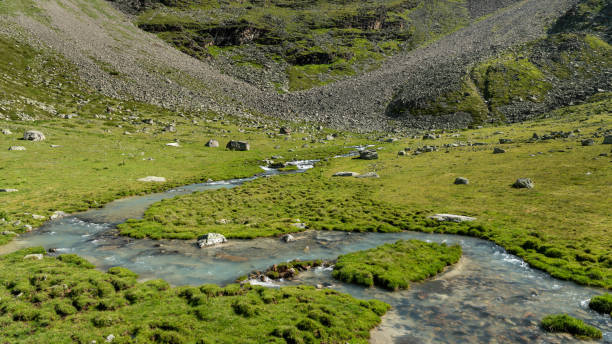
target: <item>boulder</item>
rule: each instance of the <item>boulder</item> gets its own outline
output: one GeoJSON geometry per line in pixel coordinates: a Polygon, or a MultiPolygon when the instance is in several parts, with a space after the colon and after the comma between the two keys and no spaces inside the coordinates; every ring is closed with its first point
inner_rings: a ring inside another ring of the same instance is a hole
{"type": "Polygon", "coordinates": [[[428,218],[443,222],[457,222],[457,223],[476,220],[476,218],[467,216],[448,214],[436,214],[431,216],[428,218]]]}
{"type": "Polygon", "coordinates": [[[250,146],[248,142],[244,141],[236,141],[232,140],[227,143],[226,148],[227,149],[235,151],[248,151],[250,150],[250,146]]]}
{"type": "Polygon", "coordinates": [[[333,175],[335,177],[355,177],[359,175],[359,173],[355,172],[351,172],[341,171],[343,172],[338,172],[333,175]]]}
{"type": "Polygon", "coordinates": [[[504,138],[500,138],[499,141],[500,144],[508,144],[513,142],[512,139],[504,138]]]}
{"type": "Polygon", "coordinates": [[[291,129],[286,127],[281,127],[279,131],[280,134],[285,135],[290,135],[291,133],[291,129]]]}
{"type": "Polygon", "coordinates": [[[216,233],[209,233],[198,237],[197,244],[200,248],[217,245],[219,244],[226,243],[227,239],[222,234],[216,233]]]}
{"type": "Polygon", "coordinates": [[[166,182],[166,178],[162,177],[150,176],[149,176],[142,178],[138,179],[138,181],[143,182],[166,182]]]}
{"type": "Polygon", "coordinates": [[[356,176],[356,178],[379,178],[379,175],[375,172],[367,172],[367,173],[356,176]]]}
{"type": "Polygon", "coordinates": [[[292,242],[296,241],[295,237],[294,237],[290,234],[286,234],[281,237],[281,240],[286,243],[292,242]]]}
{"type": "Polygon", "coordinates": [[[515,182],[512,186],[512,187],[517,188],[526,188],[530,189],[534,187],[534,183],[531,179],[527,178],[520,178],[515,181],[515,182]]]}
{"type": "Polygon", "coordinates": [[[29,254],[23,257],[24,260],[42,260],[43,258],[43,254],[29,254]]]}
{"type": "Polygon", "coordinates": [[[62,211],[55,211],[50,217],[51,220],[55,220],[58,219],[63,218],[70,215],[62,211]]]}
{"type": "Polygon", "coordinates": [[[494,154],[501,154],[506,152],[507,151],[501,148],[495,147],[493,153],[494,154]]]}
{"type": "Polygon", "coordinates": [[[432,140],[436,139],[436,136],[432,134],[425,134],[422,139],[425,140],[432,140]]]}
{"type": "Polygon", "coordinates": [[[12,132],[8,129],[2,129],[2,134],[5,135],[12,135],[12,132]]]}
{"type": "Polygon", "coordinates": [[[359,158],[365,160],[374,160],[378,159],[378,152],[374,150],[363,150],[359,152],[359,158]]]}
{"type": "Polygon", "coordinates": [[[164,127],[163,131],[168,132],[176,132],[176,127],[173,125],[168,125],[164,127]]]}
{"type": "Polygon", "coordinates": [[[0,189],[0,193],[4,192],[7,193],[18,192],[18,189],[7,188],[5,189],[0,189]]]}
{"type": "Polygon", "coordinates": [[[467,178],[461,177],[457,177],[454,182],[455,185],[465,185],[469,184],[469,180],[467,178]]]}
{"type": "Polygon", "coordinates": [[[167,143],[166,146],[175,147],[180,147],[180,144],[177,142],[170,142],[172,143],[167,143]]]}
{"type": "Polygon", "coordinates": [[[406,155],[406,151],[399,151],[398,154],[400,156],[405,156],[406,155]]]}
{"type": "Polygon", "coordinates": [[[287,167],[287,164],[283,162],[271,162],[268,167],[274,169],[279,169],[287,167]]]}
{"type": "Polygon", "coordinates": [[[612,135],[608,135],[604,137],[603,145],[604,144],[612,144],[612,135]]]}
{"type": "Polygon", "coordinates": [[[584,146],[593,146],[595,143],[596,142],[592,139],[585,139],[581,141],[581,145],[584,146]]]}
{"type": "Polygon", "coordinates": [[[307,225],[305,223],[297,222],[296,223],[292,223],[291,226],[296,227],[296,228],[304,230],[307,229],[307,225]]]}
{"type": "Polygon", "coordinates": [[[205,145],[206,147],[215,148],[219,147],[219,142],[216,140],[214,140],[212,139],[208,141],[205,145]]]}
{"type": "Polygon", "coordinates": [[[9,151],[25,151],[26,149],[25,147],[21,146],[11,146],[10,148],[9,146],[9,151]]]}
{"type": "Polygon", "coordinates": [[[34,130],[30,130],[25,132],[23,138],[24,140],[35,141],[42,141],[46,139],[46,138],[42,132],[34,130]]]}

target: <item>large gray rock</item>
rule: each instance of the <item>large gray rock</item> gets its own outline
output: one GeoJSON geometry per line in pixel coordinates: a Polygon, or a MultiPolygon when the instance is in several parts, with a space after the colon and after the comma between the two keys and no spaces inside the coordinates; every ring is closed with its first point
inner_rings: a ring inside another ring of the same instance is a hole
{"type": "Polygon", "coordinates": [[[467,216],[448,214],[436,214],[431,216],[428,218],[443,222],[457,222],[457,223],[461,222],[472,221],[476,220],[476,218],[467,216]]]}
{"type": "Polygon", "coordinates": [[[227,241],[227,239],[222,234],[216,233],[209,233],[199,237],[197,241],[197,245],[201,248],[220,244],[228,242],[227,241]]]}
{"type": "Polygon", "coordinates": [[[527,178],[520,178],[515,181],[515,182],[512,186],[512,187],[517,188],[526,188],[530,189],[534,187],[534,183],[531,179],[527,178]]]}
{"type": "Polygon", "coordinates": [[[374,150],[363,150],[359,152],[360,157],[358,158],[365,160],[374,160],[378,159],[378,152],[374,150]]]}
{"type": "Polygon", "coordinates": [[[295,237],[294,237],[290,234],[286,234],[281,237],[281,239],[282,241],[287,243],[296,241],[295,237]]]}
{"type": "Polygon", "coordinates": [[[227,143],[226,148],[230,150],[237,151],[248,151],[250,150],[250,146],[248,142],[244,141],[236,141],[232,140],[227,143]]]}
{"type": "Polygon", "coordinates": [[[581,145],[584,146],[593,146],[595,143],[596,142],[592,139],[585,139],[581,141],[581,145]]]}
{"type": "Polygon", "coordinates": [[[461,177],[457,177],[454,182],[454,184],[459,185],[465,185],[469,184],[469,180],[467,178],[461,177]]]}
{"type": "Polygon", "coordinates": [[[216,140],[214,140],[212,139],[208,141],[205,145],[206,147],[215,148],[219,147],[219,142],[216,140]]]}
{"type": "Polygon", "coordinates": [[[359,173],[355,172],[341,171],[343,172],[338,172],[333,175],[335,177],[355,177],[359,175],[359,173]]]}
{"type": "Polygon", "coordinates": [[[367,173],[356,176],[356,178],[379,178],[379,175],[375,172],[367,172],[367,173]]]}
{"type": "Polygon", "coordinates": [[[6,188],[4,189],[0,189],[0,193],[4,192],[7,193],[18,192],[18,189],[6,188]]]}
{"type": "Polygon", "coordinates": [[[21,146],[12,146],[7,150],[12,151],[25,151],[26,149],[25,147],[21,146]]]}
{"type": "Polygon", "coordinates": [[[46,138],[42,132],[34,130],[30,130],[25,132],[23,138],[24,140],[35,141],[42,141],[46,139],[46,138]]]}
{"type": "Polygon", "coordinates": [[[612,144],[612,135],[608,135],[604,137],[603,145],[604,144],[612,144]]]}
{"type": "Polygon", "coordinates": [[[162,177],[152,176],[148,176],[143,178],[138,179],[138,181],[143,182],[166,182],[166,178],[162,177]]]}
{"type": "Polygon", "coordinates": [[[493,153],[494,154],[501,154],[506,152],[507,151],[503,149],[498,147],[495,147],[493,153]]]}
{"type": "Polygon", "coordinates": [[[508,144],[513,142],[512,139],[504,138],[500,138],[499,141],[500,144],[508,144]]]}

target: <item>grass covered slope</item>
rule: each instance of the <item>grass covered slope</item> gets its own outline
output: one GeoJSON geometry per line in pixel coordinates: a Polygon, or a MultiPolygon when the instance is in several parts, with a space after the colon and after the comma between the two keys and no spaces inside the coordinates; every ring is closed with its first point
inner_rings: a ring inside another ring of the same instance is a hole
{"type": "MultiPolygon", "coordinates": [[[[223,1],[156,1],[157,5],[135,8],[140,11],[135,22],[140,28],[156,34],[182,51],[199,59],[211,59],[226,73],[268,88],[274,87],[281,92],[308,89],[378,67],[384,58],[401,50],[410,49],[467,25],[472,21],[469,1],[438,0],[434,1],[411,0],[375,1],[356,0],[348,1],[325,0],[321,1],[223,1]]],[[[119,5],[126,1],[115,0],[119,5]]]]}
{"type": "MultiPolygon", "coordinates": [[[[261,160],[276,155],[283,155],[285,160],[296,158],[314,158],[336,154],[346,151],[343,146],[358,138],[339,137],[336,141],[319,141],[330,133],[306,125],[289,137],[276,134],[281,123],[264,118],[252,119],[236,118],[208,112],[171,111],[139,102],[127,102],[105,97],[81,83],[70,64],[54,55],[0,35],[0,49],[3,53],[3,61],[0,65],[0,130],[8,129],[13,134],[0,134],[0,189],[18,189],[18,192],[0,193],[0,219],[0,232],[9,231],[20,233],[26,230],[26,225],[39,226],[44,219],[33,218],[32,214],[48,217],[55,211],[74,212],[100,206],[116,198],[162,190],[189,183],[249,176],[261,172],[261,160]],[[230,140],[248,140],[252,150],[248,152],[233,152],[225,150],[224,145],[230,140]],[[47,138],[44,142],[21,141],[25,130],[41,130],[47,138]],[[144,183],[137,180],[147,176],[166,177],[167,183],[144,183]],[[209,148],[204,145],[210,139],[218,140],[221,148],[209,148]],[[8,151],[10,146],[23,146],[27,151],[8,151]],[[165,146],[171,142],[178,142],[180,147],[165,146]]],[[[11,235],[0,235],[0,244],[10,240],[11,235]]]]}
{"type": "Polygon", "coordinates": [[[160,279],[139,283],[135,274],[123,268],[110,268],[107,274],[96,270],[88,262],[74,255],[63,255],[56,258],[24,259],[27,254],[44,254],[44,249],[32,248],[0,257],[0,341],[14,343],[80,343],[103,342],[112,335],[114,343],[321,343],[339,342],[367,343],[370,329],[379,323],[389,306],[379,301],[361,301],[332,290],[317,290],[311,287],[292,287],[276,289],[234,284],[223,287],[212,285],[173,288],[160,279]]]}
{"type": "Polygon", "coordinates": [[[602,332],[596,328],[586,324],[581,319],[577,319],[565,314],[558,314],[556,315],[549,315],[542,319],[541,324],[543,329],[549,332],[562,332],[569,333],[581,339],[598,339],[602,338],[602,332]]]}
{"type": "Polygon", "coordinates": [[[457,262],[461,256],[461,249],[460,245],[448,246],[444,244],[428,243],[416,240],[401,240],[392,244],[387,244],[371,249],[339,256],[334,268],[333,277],[348,283],[353,283],[370,287],[374,285],[390,290],[408,289],[411,282],[418,282],[434,276],[443,271],[444,268],[457,262]]]}
{"type": "Polygon", "coordinates": [[[493,241],[523,258],[533,267],[547,271],[553,276],[586,284],[612,288],[612,258],[610,254],[612,219],[609,213],[609,196],[612,192],[612,177],[609,172],[610,146],[601,144],[604,131],[612,127],[612,103],[609,94],[602,94],[590,103],[566,108],[550,113],[548,119],[526,123],[446,133],[436,140],[406,138],[390,143],[383,143],[377,160],[331,159],[313,170],[301,175],[283,176],[258,180],[235,189],[192,194],[155,204],[147,211],[143,220],[131,221],[121,226],[122,233],[136,237],[155,237],[194,238],[203,233],[218,232],[230,237],[245,238],[277,235],[301,230],[291,224],[300,220],[312,229],[391,231],[412,230],[470,235],[493,241]],[[437,213],[463,214],[479,218],[475,223],[446,224],[427,219],[428,215],[437,213]],[[338,171],[377,172],[381,178],[368,179],[331,177],[338,171]],[[514,189],[510,186],[516,178],[531,178],[535,183],[534,190],[514,189]],[[565,138],[531,141],[534,132],[540,136],[559,131],[572,134],[565,138]],[[414,155],[414,150],[425,145],[440,146],[440,151],[414,155]],[[460,176],[470,179],[470,185],[454,185],[453,181],[460,176]],[[581,146],[581,140],[594,138],[594,146],[581,146]],[[479,142],[485,146],[459,146],[463,142],[479,142]],[[505,148],[505,154],[492,154],[494,147],[505,148]],[[499,138],[512,139],[514,143],[499,145],[499,138]],[[411,149],[406,157],[397,155],[407,147],[411,149]],[[453,143],[458,147],[442,148],[453,143]],[[226,219],[226,225],[216,220],[226,219]]]}

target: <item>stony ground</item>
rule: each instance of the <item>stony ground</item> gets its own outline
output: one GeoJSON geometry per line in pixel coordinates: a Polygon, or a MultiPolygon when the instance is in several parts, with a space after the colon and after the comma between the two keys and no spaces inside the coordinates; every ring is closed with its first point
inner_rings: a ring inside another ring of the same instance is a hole
{"type": "Polygon", "coordinates": [[[332,126],[367,131],[385,129],[402,126],[428,128],[434,125],[460,127],[468,124],[468,117],[448,117],[390,120],[386,113],[390,101],[401,89],[401,99],[426,97],[452,86],[470,64],[504,49],[542,36],[554,17],[558,17],[573,4],[575,0],[545,1],[529,0],[520,2],[503,11],[491,15],[473,25],[420,49],[398,55],[386,61],[379,70],[312,90],[281,95],[262,91],[220,73],[208,64],[180,53],[157,38],[135,28],[127,18],[103,1],[68,0],[61,3],[54,1],[36,2],[36,7],[43,9],[32,14],[15,16],[8,13],[1,18],[3,31],[13,34],[25,32],[41,45],[52,47],[76,65],[82,78],[109,96],[131,98],[164,106],[193,107],[246,116],[250,115],[251,110],[288,119],[318,121],[332,126]]]}

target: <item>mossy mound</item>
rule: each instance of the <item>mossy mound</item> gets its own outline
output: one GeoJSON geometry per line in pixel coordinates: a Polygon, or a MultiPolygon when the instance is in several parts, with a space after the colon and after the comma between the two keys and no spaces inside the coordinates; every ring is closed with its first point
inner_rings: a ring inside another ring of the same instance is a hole
{"type": "Polygon", "coordinates": [[[348,283],[354,283],[369,287],[375,285],[390,290],[408,289],[410,282],[422,281],[439,273],[446,267],[457,262],[461,256],[461,249],[460,245],[448,246],[446,244],[428,243],[416,240],[401,240],[393,244],[387,244],[371,249],[339,256],[333,272],[333,277],[348,283]]]}
{"type": "Polygon", "coordinates": [[[44,248],[31,248],[0,257],[0,341],[9,343],[79,343],[104,342],[111,333],[116,343],[202,343],[207,342],[266,343],[323,343],[338,342],[367,343],[370,330],[380,322],[380,318],[390,307],[381,301],[362,301],[332,290],[317,290],[311,287],[292,287],[276,289],[234,284],[223,287],[212,285],[173,288],[161,279],[138,283],[135,274],[124,268],[111,268],[108,273],[97,271],[73,256],[61,259],[45,257],[41,260],[23,260],[26,254],[44,254],[44,248]]]}
{"type": "Polygon", "coordinates": [[[589,303],[589,308],[590,308],[600,313],[605,314],[610,314],[612,317],[612,294],[606,293],[592,298],[589,303]]]}
{"type": "Polygon", "coordinates": [[[566,314],[557,314],[555,315],[549,315],[543,318],[541,322],[541,325],[543,329],[549,332],[562,332],[569,333],[581,339],[598,339],[602,338],[602,332],[598,329],[589,325],[585,324],[582,320],[574,318],[566,314]]]}

